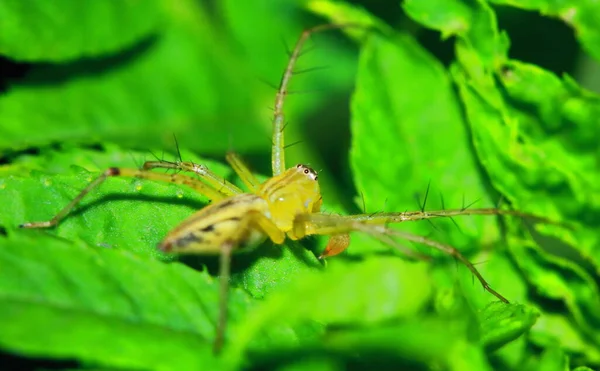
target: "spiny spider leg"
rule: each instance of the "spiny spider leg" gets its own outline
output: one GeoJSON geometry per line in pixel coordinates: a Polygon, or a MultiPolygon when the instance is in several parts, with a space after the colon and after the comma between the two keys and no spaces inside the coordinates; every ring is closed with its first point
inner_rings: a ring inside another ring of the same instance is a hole
{"type": "MultiPolygon", "coordinates": [[[[229,196],[244,193],[241,189],[222,177],[209,170],[207,166],[187,161],[183,161],[178,142],[174,135],[174,140],[176,147],[179,160],[174,162],[162,160],[157,158],[158,161],[146,161],[143,165],[143,170],[149,170],[157,168],[161,168],[172,169],[180,171],[192,172],[198,175],[201,179],[220,192],[229,196]]],[[[255,192],[259,184],[258,180],[235,152],[231,152],[226,155],[226,159],[236,173],[241,179],[251,192],[255,192]]]]}
{"type": "Polygon", "coordinates": [[[223,346],[228,315],[228,311],[229,283],[231,267],[231,257],[232,253],[236,247],[233,241],[228,241],[221,246],[219,260],[219,314],[215,338],[213,345],[213,353],[218,354],[223,346]]]}
{"type": "MultiPolygon", "coordinates": [[[[480,282],[484,289],[505,303],[509,303],[509,301],[491,287],[471,262],[455,248],[449,245],[418,235],[406,232],[388,228],[381,226],[377,226],[384,229],[389,235],[396,236],[403,239],[435,248],[452,256],[462,262],[480,282]]],[[[361,225],[361,227],[365,232],[369,233],[367,228],[362,228],[366,225],[361,225]]],[[[368,227],[374,227],[373,225],[368,227]]]]}
{"type": "MultiPolygon", "coordinates": [[[[393,247],[400,251],[404,255],[419,260],[429,261],[433,260],[430,256],[420,253],[408,248],[397,241],[390,237],[388,231],[381,231],[371,228],[368,233],[374,238],[386,245],[393,247]]],[[[349,247],[350,241],[350,236],[347,232],[342,234],[332,235],[329,240],[322,254],[317,259],[323,259],[328,257],[337,255],[349,247]]]]}
{"type": "Polygon", "coordinates": [[[297,61],[301,54],[303,46],[309,37],[314,33],[333,29],[354,26],[350,24],[343,25],[339,24],[324,24],[304,30],[297,41],[293,50],[290,55],[289,60],[284,73],[281,78],[274,105],[274,112],[272,124],[273,135],[272,142],[272,168],[273,176],[279,175],[286,170],[284,149],[285,151],[284,133],[285,119],[283,110],[285,98],[288,94],[289,83],[291,78],[294,74],[294,69],[297,61]]]}
{"type": "Polygon", "coordinates": [[[187,186],[214,201],[222,200],[228,196],[198,180],[182,174],[164,174],[151,172],[143,170],[122,168],[109,168],[93,181],[85,188],[67,205],[54,216],[51,220],[42,222],[30,222],[21,224],[20,228],[46,228],[55,226],[88,194],[94,189],[104,182],[107,178],[116,176],[125,177],[129,177],[174,183],[187,186]]]}
{"type": "Polygon", "coordinates": [[[349,220],[371,224],[398,223],[408,221],[414,221],[426,219],[441,218],[448,218],[461,215],[498,215],[515,216],[546,224],[561,224],[550,219],[533,214],[521,212],[514,210],[507,210],[492,208],[469,209],[461,208],[459,209],[450,209],[431,211],[416,211],[394,212],[384,212],[372,214],[358,214],[346,216],[337,216],[349,220]]]}
{"type": "Polygon", "coordinates": [[[142,169],[147,170],[158,168],[174,169],[175,170],[195,173],[205,182],[225,195],[230,196],[243,193],[243,191],[232,183],[221,177],[210,170],[204,165],[186,161],[168,162],[170,161],[147,161],[143,164],[142,169]]]}
{"type": "Polygon", "coordinates": [[[274,244],[282,244],[285,239],[285,234],[269,219],[262,214],[254,211],[248,211],[240,219],[235,232],[220,246],[219,281],[219,316],[217,324],[215,339],[213,345],[213,349],[214,353],[219,353],[224,343],[228,314],[228,309],[229,284],[231,265],[231,255],[247,238],[252,229],[261,230],[274,244]]]}
{"type": "MultiPolygon", "coordinates": [[[[366,233],[391,246],[400,249],[403,253],[406,250],[397,242],[390,238],[390,236],[397,237],[409,241],[430,246],[454,257],[464,264],[480,282],[485,290],[489,292],[503,302],[508,303],[510,302],[491,287],[469,260],[462,255],[459,250],[449,245],[432,240],[425,237],[389,228],[384,225],[378,224],[367,224],[364,222],[358,222],[352,219],[352,216],[343,216],[320,214],[305,214],[297,217],[295,221],[294,233],[298,236],[311,235],[331,235],[346,234],[355,231],[366,233]]],[[[344,249],[328,250],[326,249],[322,257],[332,256],[340,253],[344,249]]]]}

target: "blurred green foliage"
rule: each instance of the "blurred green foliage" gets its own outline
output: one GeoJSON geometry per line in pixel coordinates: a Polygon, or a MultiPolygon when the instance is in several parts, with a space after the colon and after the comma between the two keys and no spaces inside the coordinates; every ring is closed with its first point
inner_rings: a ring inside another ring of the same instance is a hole
{"type": "Polygon", "coordinates": [[[600,150],[600,78],[596,61],[600,56],[600,6],[594,2],[447,0],[378,1],[355,4],[327,1],[93,1],[0,1],[0,285],[0,346],[5,361],[19,361],[24,368],[119,369],[340,369],[583,370],[600,366],[600,150]],[[138,167],[144,160],[177,158],[172,136],[177,136],[183,159],[207,164],[212,170],[235,181],[222,159],[226,150],[237,150],[263,176],[269,173],[271,104],[290,49],[304,27],[326,22],[357,23],[370,27],[313,35],[297,69],[328,68],[294,76],[292,91],[286,102],[287,143],[300,142],[287,150],[288,164],[309,163],[320,172],[326,210],[347,213],[420,209],[426,187],[431,186],[426,209],[495,206],[541,215],[569,226],[535,225],[519,218],[467,217],[397,226],[459,248],[511,304],[502,304],[473,281],[470,272],[447,256],[420,246],[409,246],[435,258],[433,263],[408,261],[363,235],[354,234],[350,250],[324,265],[314,257],[324,242],[310,237],[303,244],[265,245],[234,259],[227,344],[220,358],[211,353],[218,302],[215,257],[187,257],[178,262],[154,249],[167,232],[208,201],[182,186],[113,177],[94,192],[57,228],[47,231],[17,229],[18,223],[49,219],[107,166],[138,167]]]}

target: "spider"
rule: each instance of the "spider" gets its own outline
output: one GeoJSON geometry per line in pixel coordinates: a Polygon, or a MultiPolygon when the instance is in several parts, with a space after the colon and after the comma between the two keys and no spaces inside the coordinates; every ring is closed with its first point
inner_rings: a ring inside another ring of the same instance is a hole
{"type": "Polygon", "coordinates": [[[484,289],[504,303],[509,301],[492,288],[473,265],[454,247],[417,235],[389,228],[388,224],[409,221],[461,215],[511,215],[537,217],[514,211],[491,208],[471,209],[449,209],[437,211],[390,212],[342,216],[327,214],[320,211],[322,203],[317,172],[308,166],[301,164],[286,169],[284,148],[284,114],[283,109],[289,83],[304,43],[314,33],[349,25],[327,24],[306,29],[297,40],[281,79],[274,104],[272,143],[272,177],[261,183],[252,173],[236,153],[228,153],[225,158],[247,188],[248,192],[210,171],[207,167],[190,162],[151,161],[144,163],[142,169],[109,168],[87,186],[68,204],[49,221],[23,223],[20,228],[44,228],[56,226],[89,193],[110,177],[131,177],[175,183],[189,187],[212,200],[211,204],[199,210],[168,233],[158,248],[165,252],[184,254],[219,254],[220,288],[219,318],[216,327],[214,349],[216,353],[222,348],[227,320],[227,297],[229,282],[231,255],[268,239],[277,244],[283,244],[286,238],[297,240],[310,235],[329,235],[329,240],[320,259],[336,255],[345,250],[350,244],[349,232],[363,232],[407,254],[417,255],[406,250],[397,242],[396,238],[430,246],[451,255],[464,264],[480,282],[484,289]],[[156,168],[180,170],[172,174],[152,172],[156,168]],[[198,178],[182,174],[180,171],[194,173],[198,178]]]}

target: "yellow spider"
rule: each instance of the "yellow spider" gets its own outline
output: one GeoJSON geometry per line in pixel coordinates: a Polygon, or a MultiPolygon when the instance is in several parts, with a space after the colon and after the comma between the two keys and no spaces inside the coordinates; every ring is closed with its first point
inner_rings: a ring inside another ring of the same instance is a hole
{"type": "Polygon", "coordinates": [[[250,192],[245,192],[233,184],[213,173],[204,166],[189,162],[174,162],[156,161],[146,162],[141,169],[109,168],[87,186],[74,199],[49,221],[23,223],[22,228],[43,228],[55,226],[89,193],[109,177],[117,176],[138,178],[182,184],[193,189],[212,200],[211,204],[198,211],[170,232],[158,246],[162,251],[175,253],[220,254],[220,295],[219,314],[214,345],[215,351],[219,351],[223,345],[227,314],[227,297],[231,254],[268,239],[277,244],[283,244],[286,238],[297,240],[309,235],[331,235],[321,259],[338,254],[347,248],[350,242],[349,233],[356,231],[366,233],[393,247],[404,250],[394,237],[430,246],[452,255],[463,263],[477,278],[486,290],[503,302],[508,303],[507,299],[492,289],[473,265],[457,250],[451,246],[420,236],[388,228],[389,223],[474,214],[486,215],[501,214],[531,216],[522,213],[491,208],[475,209],[459,209],[350,215],[346,216],[325,214],[320,212],[322,200],[316,171],[305,165],[299,164],[286,169],[284,154],[284,120],[283,107],[290,79],[294,72],[294,67],[304,43],[313,33],[344,26],[331,24],[318,26],[305,30],[297,41],[279,85],[274,107],[272,149],[272,177],[261,184],[235,153],[227,154],[226,159],[250,192]],[[170,174],[151,172],[152,168],[167,168],[196,173],[199,179],[178,173],[170,174]]]}

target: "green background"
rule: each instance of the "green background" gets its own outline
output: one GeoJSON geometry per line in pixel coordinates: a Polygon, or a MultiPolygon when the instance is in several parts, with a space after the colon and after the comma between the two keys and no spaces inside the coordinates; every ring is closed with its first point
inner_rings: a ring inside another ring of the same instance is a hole
{"type": "Polygon", "coordinates": [[[330,370],[380,368],[475,370],[560,370],[600,366],[600,145],[600,67],[600,6],[592,1],[415,0],[402,2],[260,1],[195,2],[191,0],[69,1],[0,1],[0,345],[2,362],[17,362],[25,369],[241,369],[330,370]],[[316,259],[327,240],[312,238],[278,247],[268,243],[247,254],[235,256],[229,307],[230,321],[224,353],[216,358],[211,352],[219,296],[215,257],[172,257],[154,249],[168,231],[208,201],[181,186],[113,177],[93,193],[54,230],[18,230],[19,223],[49,219],[107,166],[138,167],[148,159],[176,160],[175,134],[184,160],[205,163],[215,172],[237,181],[222,160],[226,151],[236,150],[260,176],[270,176],[271,107],[289,50],[304,28],[326,22],[362,24],[313,36],[300,59],[285,108],[288,166],[304,162],[318,170],[327,212],[345,213],[419,210],[430,183],[426,209],[499,207],[548,217],[561,225],[534,223],[530,218],[466,216],[400,224],[396,227],[454,246],[474,262],[491,286],[512,302],[506,306],[484,291],[466,268],[444,254],[405,242],[405,246],[433,257],[432,262],[412,261],[363,235],[354,233],[350,250],[324,264],[316,259]]]}

